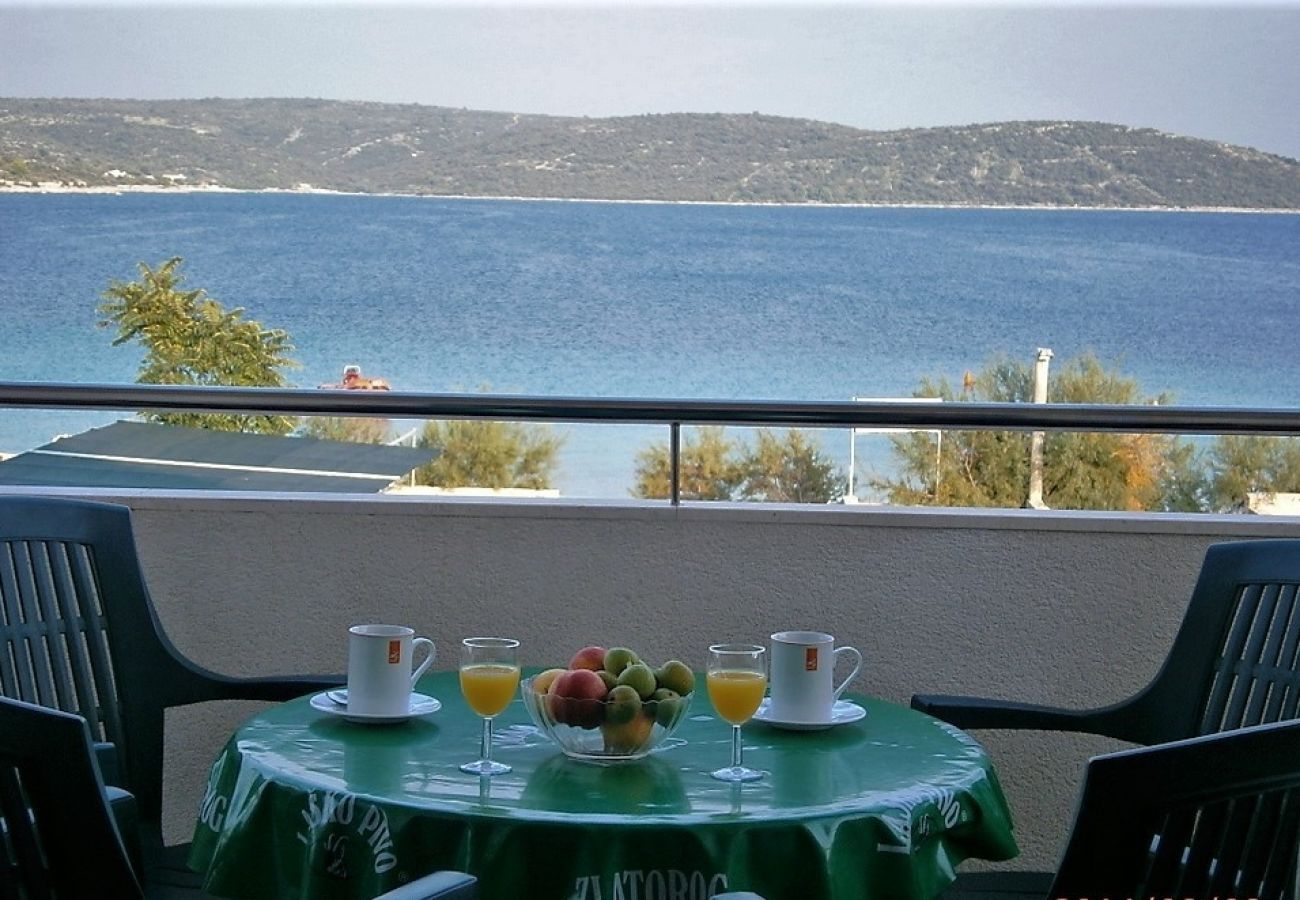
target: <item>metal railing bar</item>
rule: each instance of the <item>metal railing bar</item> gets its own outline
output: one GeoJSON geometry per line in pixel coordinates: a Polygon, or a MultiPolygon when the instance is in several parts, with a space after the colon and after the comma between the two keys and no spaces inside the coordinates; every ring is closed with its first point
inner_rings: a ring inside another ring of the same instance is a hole
{"type": "Polygon", "coordinates": [[[316,415],[662,424],[979,430],[1116,432],[1129,433],[1300,435],[1300,408],[1221,407],[893,401],[760,401],[566,397],[473,393],[364,392],[339,390],[45,383],[39,382],[0,382],[0,408],[42,408],[192,411],[316,415]]]}

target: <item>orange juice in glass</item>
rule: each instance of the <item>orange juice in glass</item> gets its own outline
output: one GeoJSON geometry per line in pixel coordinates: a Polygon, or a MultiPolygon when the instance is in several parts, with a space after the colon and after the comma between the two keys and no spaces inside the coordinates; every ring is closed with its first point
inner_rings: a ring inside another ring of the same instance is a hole
{"type": "Polygon", "coordinates": [[[520,669],[516,666],[498,663],[479,663],[460,667],[459,674],[461,691],[471,709],[480,716],[493,717],[504,711],[513,698],[520,679],[520,669]]]}
{"type": "Polygon", "coordinates": [[[766,650],[762,645],[744,644],[717,644],[710,646],[707,673],[707,683],[710,700],[719,716],[732,725],[732,744],[731,765],[710,773],[716,779],[735,782],[753,781],[763,777],[764,772],[742,766],[741,726],[753,716],[762,701],[766,686],[766,650]]]}
{"type": "Polygon", "coordinates": [[[742,725],[752,717],[760,705],[766,689],[767,680],[763,673],[739,670],[720,670],[708,672],[707,682],[710,699],[719,716],[733,725],[742,725]]]}
{"type": "Polygon", "coordinates": [[[513,697],[519,681],[520,672],[517,660],[518,640],[505,638],[467,638],[462,641],[461,660],[459,670],[461,691],[471,709],[483,718],[483,726],[480,758],[474,762],[461,765],[460,770],[482,776],[491,776],[511,771],[511,767],[491,759],[493,718],[506,709],[513,697]]]}

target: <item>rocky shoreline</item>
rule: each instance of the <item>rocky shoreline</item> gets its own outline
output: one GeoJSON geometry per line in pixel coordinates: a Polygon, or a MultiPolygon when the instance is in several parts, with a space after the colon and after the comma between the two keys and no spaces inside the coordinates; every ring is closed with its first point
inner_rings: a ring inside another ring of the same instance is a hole
{"type": "Polygon", "coordinates": [[[406,197],[441,200],[600,203],[661,205],[852,208],[881,209],[939,209],[1149,212],[1300,214],[1300,208],[1218,206],[1125,206],[1034,204],[872,203],[780,202],[592,198],[400,193],[392,192],[351,192],[311,187],[295,189],[272,188],[254,189],[232,188],[216,185],[171,185],[139,184],[78,186],[58,183],[18,184],[0,182],[0,194],[47,194],[120,195],[137,193],[158,194],[278,194],[367,197],[406,197]]]}

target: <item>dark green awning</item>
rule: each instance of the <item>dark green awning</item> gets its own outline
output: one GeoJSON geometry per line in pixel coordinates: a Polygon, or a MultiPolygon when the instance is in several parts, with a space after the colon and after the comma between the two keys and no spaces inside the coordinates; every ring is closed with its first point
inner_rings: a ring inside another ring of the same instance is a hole
{"type": "Polygon", "coordinates": [[[189,490],[295,491],[377,493],[437,456],[437,450],[341,442],[304,437],[287,437],[187,428],[124,421],[60,439],[0,463],[0,485],[55,486],[189,490]]]}

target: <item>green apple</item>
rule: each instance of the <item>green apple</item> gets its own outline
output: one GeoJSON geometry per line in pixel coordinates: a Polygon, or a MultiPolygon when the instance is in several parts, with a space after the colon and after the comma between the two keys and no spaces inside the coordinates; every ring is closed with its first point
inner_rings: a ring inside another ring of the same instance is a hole
{"type": "Polygon", "coordinates": [[[628,685],[619,685],[612,688],[606,698],[605,723],[613,725],[620,725],[628,722],[641,713],[641,699],[635,688],[628,685]]]}
{"type": "Polygon", "coordinates": [[[653,670],[647,665],[643,663],[635,663],[626,667],[618,677],[618,684],[631,686],[636,690],[641,699],[649,699],[657,687],[656,679],[653,670]]]}
{"type": "Polygon", "coordinates": [[[664,728],[670,728],[678,716],[681,706],[681,697],[675,692],[666,688],[660,688],[654,692],[650,701],[647,705],[653,708],[655,721],[664,728]]]}
{"type": "Polygon", "coordinates": [[[673,659],[663,664],[656,672],[656,678],[659,687],[666,688],[682,696],[693,693],[695,685],[695,677],[689,666],[679,660],[673,659]]]}
{"type": "Polygon", "coordinates": [[[639,656],[633,651],[624,647],[613,647],[605,654],[603,669],[617,677],[630,665],[641,662],[639,656]]]}

